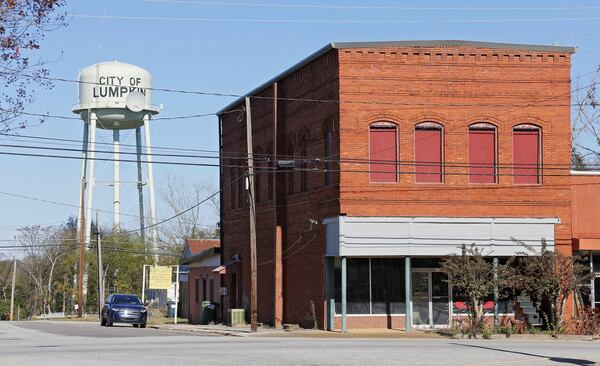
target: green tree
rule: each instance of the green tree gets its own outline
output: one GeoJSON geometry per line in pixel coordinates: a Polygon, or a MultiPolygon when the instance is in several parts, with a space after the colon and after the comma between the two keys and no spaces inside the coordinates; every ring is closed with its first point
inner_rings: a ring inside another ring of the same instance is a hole
{"type": "Polygon", "coordinates": [[[484,324],[484,315],[483,304],[493,293],[495,285],[502,286],[501,284],[494,281],[494,271],[493,264],[484,257],[484,253],[474,244],[468,245],[462,244],[460,255],[452,255],[444,258],[441,263],[441,270],[447,274],[454,290],[458,295],[466,298],[469,309],[469,332],[473,336],[482,331],[484,324]]]}
{"type": "Polygon", "coordinates": [[[509,266],[511,273],[505,277],[510,281],[510,286],[525,294],[529,295],[547,323],[547,327],[554,333],[559,333],[565,330],[564,318],[565,314],[565,306],[570,295],[588,285],[592,277],[589,266],[583,264],[579,255],[565,255],[554,249],[549,249],[546,240],[542,240],[540,249],[538,250],[531,246],[519,241],[516,241],[525,248],[525,252],[520,253],[518,257],[511,258],[509,266]]]}

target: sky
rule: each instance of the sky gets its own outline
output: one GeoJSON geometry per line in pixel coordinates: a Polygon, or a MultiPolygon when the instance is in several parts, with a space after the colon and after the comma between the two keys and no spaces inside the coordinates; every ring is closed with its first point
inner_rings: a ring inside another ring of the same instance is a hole
{"type": "MultiPolygon", "coordinates": [[[[222,1],[166,0],[66,0],[67,26],[48,33],[35,57],[48,61],[52,77],[76,79],[80,68],[102,61],[117,60],[138,65],[150,71],[153,78],[153,87],[227,94],[244,94],[330,42],[339,41],[434,40],[449,39],[517,43],[577,46],[572,65],[572,78],[594,71],[600,63],[600,1],[475,1],[307,0],[226,0],[222,1]]],[[[0,194],[0,257],[14,254],[1,248],[18,233],[21,226],[59,224],[77,213],[77,208],[38,201],[45,200],[70,205],[78,205],[81,164],[78,160],[45,159],[37,157],[0,156],[0,191],[40,199],[34,200],[0,194]]],[[[218,131],[217,116],[203,118],[155,121],[151,124],[152,146],[218,151],[218,131]]],[[[165,107],[158,116],[165,117],[215,113],[235,98],[163,92],[154,92],[153,103],[165,107]]],[[[159,220],[172,214],[159,195],[166,190],[167,177],[218,187],[218,169],[214,167],[198,167],[157,165],[154,170],[159,220]]],[[[35,102],[27,107],[27,112],[72,116],[71,108],[77,101],[78,91],[75,83],[56,82],[52,90],[37,89],[35,102]]],[[[18,134],[78,140],[82,140],[83,122],[48,118],[42,125],[21,130],[18,134]]],[[[112,163],[96,162],[96,186],[93,209],[112,211],[112,190],[104,181],[112,180],[112,163]]],[[[137,194],[134,185],[124,185],[121,194],[122,223],[127,228],[137,228],[137,194]]],[[[122,164],[121,180],[135,181],[135,165],[122,164]]],[[[219,221],[213,209],[203,206],[203,224],[210,225],[219,221]]],[[[100,225],[111,227],[112,213],[99,212],[100,225]]],[[[123,132],[121,144],[135,144],[134,132],[123,132]]],[[[112,137],[110,131],[98,131],[98,142],[110,142],[112,137]]],[[[21,140],[15,137],[0,137],[5,144],[21,140]]]]}

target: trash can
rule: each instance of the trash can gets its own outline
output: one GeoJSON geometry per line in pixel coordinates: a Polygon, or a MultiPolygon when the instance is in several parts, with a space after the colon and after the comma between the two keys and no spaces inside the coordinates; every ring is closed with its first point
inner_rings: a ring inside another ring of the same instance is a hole
{"type": "Polygon", "coordinates": [[[215,323],[216,321],[216,317],[218,304],[208,301],[203,301],[202,304],[202,308],[201,319],[200,324],[207,325],[205,324],[215,323]]]}
{"type": "Polygon", "coordinates": [[[175,302],[173,301],[167,301],[167,318],[174,318],[175,314],[175,302]]]}

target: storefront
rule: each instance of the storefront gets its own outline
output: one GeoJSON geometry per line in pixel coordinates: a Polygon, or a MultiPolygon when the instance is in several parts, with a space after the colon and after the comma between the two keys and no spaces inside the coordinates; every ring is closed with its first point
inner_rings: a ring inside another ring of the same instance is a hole
{"type": "MultiPolygon", "coordinates": [[[[440,262],[443,256],[459,253],[461,244],[475,243],[487,256],[501,260],[524,250],[517,240],[536,248],[540,248],[542,239],[546,240],[551,250],[554,244],[554,226],[560,220],[552,218],[543,219],[523,218],[414,218],[392,217],[351,217],[342,216],[325,220],[327,241],[328,267],[328,329],[345,329],[352,327],[388,326],[388,328],[432,328],[447,327],[453,318],[467,315],[466,301],[452,291],[452,284],[444,273],[440,271],[440,262]]],[[[485,314],[492,317],[494,313],[504,317],[513,315],[511,301],[491,298],[484,303],[485,314]]]]}

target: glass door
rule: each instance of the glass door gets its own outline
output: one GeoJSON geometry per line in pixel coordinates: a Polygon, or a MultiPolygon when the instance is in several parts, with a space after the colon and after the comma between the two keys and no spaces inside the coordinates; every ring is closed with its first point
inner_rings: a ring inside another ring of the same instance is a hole
{"type": "Polygon", "coordinates": [[[449,295],[449,285],[445,274],[434,269],[414,269],[412,272],[412,291],[411,295],[412,325],[417,328],[423,328],[446,327],[449,323],[450,316],[449,295]]]}
{"type": "Polygon", "coordinates": [[[412,275],[412,325],[418,327],[429,327],[431,321],[429,307],[429,272],[413,272],[412,275]]]}
{"type": "Polygon", "coordinates": [[[440,272],[430,272],[431,278],[431,290],[432,314],[431,314],[433,326],[447,326],[449,323],[449,285],[447,281],[447,274],[440,272]]]}

